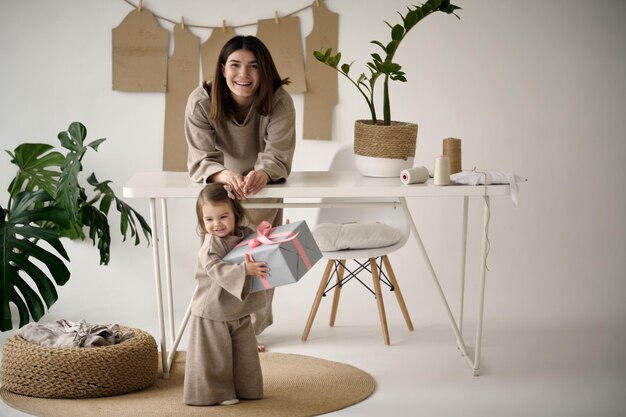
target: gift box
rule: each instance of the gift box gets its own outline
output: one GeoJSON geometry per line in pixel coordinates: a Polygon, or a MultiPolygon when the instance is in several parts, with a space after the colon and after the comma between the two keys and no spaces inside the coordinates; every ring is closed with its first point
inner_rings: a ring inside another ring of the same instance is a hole
{"type": "Polygon", "coordinates": [[[222,259],[226,262],[240,264],[248,257],[257,262],[265,261],[270,269],[269,276],[265,280],[254,275],[251,293],[297,282],[322,256],[320,251],[305,221],[300,221],[273,228],[269,223],[264,221],[257,228],[257,232],[247,236],[222,259]]]}

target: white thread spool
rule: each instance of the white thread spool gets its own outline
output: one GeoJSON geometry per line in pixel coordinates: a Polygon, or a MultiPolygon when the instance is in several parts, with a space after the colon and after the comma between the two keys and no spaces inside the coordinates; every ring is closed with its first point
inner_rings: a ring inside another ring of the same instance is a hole
{"type": "Polygon", "coordinates": [[[429,177],[429,173],[427,167],[419,166],[421,167],[416,167],[408,169],[401,171],[400,177],[401,183],[406,184],[423,183],[427,181],[429,177]]]}
{"type": "Polygon", "coordinates": [[[448,157],[443,155],[435,158],[434,179],[434,184],[442,186],[450,184],[450,162],[448,157]]]}

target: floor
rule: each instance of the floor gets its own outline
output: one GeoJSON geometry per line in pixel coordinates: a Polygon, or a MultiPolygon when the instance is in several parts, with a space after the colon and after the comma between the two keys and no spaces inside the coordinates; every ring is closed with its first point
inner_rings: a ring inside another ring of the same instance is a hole
{"type": "MultiPolygon", "coordinates": [[[[602,324],[554,324],[486,323],[483,341],[481,375],[475,378],[456,348],[451,330],[445,322],[435,325],[415,323],[415,331],[409,333],[400,318],[390,318],[391,346],[384,346],[377,323],[358,325],[339,321],[333,329],[318,319],[307,342],[300,342],[301,323],[278,321],[263,334],[260,341],[273,351],[303,354],[351,364],[368,372],[376,379],[377,387],[372,396],[363,402],[327,415],[340,417],[407,416],[482,416],[618,417],[626,415],[626,334],[621,326],[602,324]]],[[[0,402],[0,417],[28,416],[0,402]]]]}

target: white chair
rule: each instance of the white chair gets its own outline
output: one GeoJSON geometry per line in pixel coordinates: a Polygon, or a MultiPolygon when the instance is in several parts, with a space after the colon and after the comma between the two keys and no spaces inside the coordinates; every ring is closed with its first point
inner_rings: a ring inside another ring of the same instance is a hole
{"type": "MultiPolygon", "coordinates": [[[[377,302],[380,320],[385,344],[389,345],[390,341],[382,293],[381,282],[394,292],[409,330],[413,331],[413,326],[388,256],[391,253],[402,247],[408,239],[410,232],[403,210],[398,203],[395,207],[391,206],[323,208],[319,209],[317,224],[326,223],[370,223],[379,222],[397,228],[401,234],[400,240],[391,246],[363,249],[349,249],[334,251],[322,251],[323,259],[328,260],[302,336],[303,341],[307,340],[319,306],[322,298],[327,292],[333,291],[333,301],[329,325],[334,326],[342,288],[348,281],[355,279],[365,286],[374,295],[377,302]],[[357,276],[364,271],[370,272],[373,280],[373,291],[357,276]],[[351,270],[347,268],[347,260],[351,260],[357,265],[355,269],[351,270]],[[336,282],[332,282],[334,276],[336,282]]],[[[356,171],[352,147],[346,147],[340,149],[333,159],[330,171],[356,171]]],[[[332,202],[337,203],[345,202],[345,199],[323,199],[324,203],[332,202]]],[[[393,203],[394,199],[380,199],[380,202],[393,203]]]]}

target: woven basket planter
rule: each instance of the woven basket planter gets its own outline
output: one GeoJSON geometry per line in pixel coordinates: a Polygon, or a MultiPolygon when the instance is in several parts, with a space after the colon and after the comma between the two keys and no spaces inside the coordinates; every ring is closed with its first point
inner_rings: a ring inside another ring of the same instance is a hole
{"type": "Polygon", "coordinates": [[[6,341],[3,348],[2,365],[0,369],[0,383],[3,389],[22,395],[47,398],[90,398],[122,394],[146,388],[153,384],[157,376],[158,360],[157,346],[154,338],[149,334],[139,329],[130,328],[121,328],[125,331],[132,330],[133,336],[115,345],[85,348],[60,348],[44,347],[28,341],[18,336],[13,336],[6,341]]]}
{"type": "Polygon", "coordinates": [[[355,161],[358,169],[363,175],[379,177],[391,177],[398,176],[402,170],[412,167],[416,149],[417,131],[417,124],[393,121],[387,127],[381,123],[375,125],[369,120],[357,120],[355,124],[354,145],[355,161]]]}

